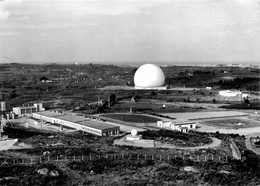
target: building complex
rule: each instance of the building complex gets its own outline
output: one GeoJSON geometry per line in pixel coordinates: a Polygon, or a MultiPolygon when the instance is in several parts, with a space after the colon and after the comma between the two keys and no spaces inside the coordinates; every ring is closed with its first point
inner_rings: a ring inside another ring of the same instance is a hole
{"type": "Polygon", "coordinates": [[[196,129],[196,122],[188,121],[173,121],[175,122],[171,121],[157,121],[157,127],[162,128],[168,129],[181,132],[188,132],[190,130],[196,129]]]}
{"type": "Polygon", "coordinates": [[[29,114],[31,114],[35,112],[39,112],[45,110],[42,105],[42,103],[35,103],[32,105],[25,106],[19,107],[13,107],[13,112],[16,116],[21,117],[25,116],[29,114]]]}
{"type": "Polygon", "coordinates": [[[33,118],[48,122],[55,124],[59,124],[61,126],[73,128],[77,130],[79,130],[96,135],[100,136],[104,136],[115,135],[119,134],[120,129],[119,126],[115,126],[104,122],[98,121],[80,116],[71,115],[60,113],[49,111],[43,111],[41,112],[36,112],[31,114],[33,118]]]}

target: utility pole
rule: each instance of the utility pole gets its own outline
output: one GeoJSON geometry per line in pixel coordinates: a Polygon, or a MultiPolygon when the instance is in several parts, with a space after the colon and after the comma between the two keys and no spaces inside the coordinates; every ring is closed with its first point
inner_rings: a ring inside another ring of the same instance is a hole
{"type": "Polygon", "coordinates": [[[108,96],[108,108],[110,108],[110,96],[108,96]]]}

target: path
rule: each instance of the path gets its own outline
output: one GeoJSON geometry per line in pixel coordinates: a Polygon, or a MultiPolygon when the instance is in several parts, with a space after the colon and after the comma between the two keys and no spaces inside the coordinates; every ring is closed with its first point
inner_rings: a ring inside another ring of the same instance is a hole
{"type": "Polygon", "coordinates": [[[126,141],[125,138],[121,138],[114,141],[114,144],[117,145],[125,145],[141,147],[148,148],[155,148],[153,147],[162,148],[168,148],[184,150],[193,150],[202,149],[213,148],[217,147],[221,144],[221,140],[220,140],[216,138],[212,138],[212,143],[200,146],[190,147],[178,147],[172,144],[163,144],[159,142],[155,142],[154,144],[154,140],[144,140],[144,139],[133,141],[126,141]]]}
{"type": "Polygon", "coordinates": [[[253,133],[246,136],[245,144],[246,144],[247,149],[248,149],[254,152],[255,153],[260,155],[260,148],[257,149],[253,147],[250,141],[251,136],[252,137],[255,137],[260,136],[260,132],[256,132],[258,133],[253,133]]]}
{"type": "Polygon", "coordinates": [[[229,134],[233,133],[234,134],[247,135],[252,134],[259,131],[260,133],[260,127],[243,128],[235,129],[229,129],[219,128],[211,126],[205,125],[206,124],[197,123],[198,128],[197,131],[206,132],[214,132],[219,131],[221,133],[229,134]]]}
{"type": "Polygon", "coordinates": [[[0,142],[0,151],[5,150],[7,150],[11,148],[18,140],[19,139],[9,139],[1,141],[0,142]]]}
{"type": "MultiPolygon", "coordinates": [[[[221,140],[216,138],[210,138],[212,139],[212,143],[200,146],[190,147],[178,147],[174,145],[167,144],[163,144],[159,145],[159,147],[164,148],[171,148],[183,150],[193,150],[202,149],[213,148],[217,147],[221,144],[221,140]]],[[[158,147],[158,144],[155,145],[158,147]]]]}

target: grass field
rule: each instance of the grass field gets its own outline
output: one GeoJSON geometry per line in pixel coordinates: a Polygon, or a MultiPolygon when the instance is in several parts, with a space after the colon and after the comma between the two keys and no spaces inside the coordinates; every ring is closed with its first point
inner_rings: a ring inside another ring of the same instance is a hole
{"type": "Polygon", "coordinates": [[[159,119],[154,117],[138,114],[104,114],[100,115],[100,116],[108,118],[113,119],[129,122],[136,123],[147,123],[156,122],[161,119],[159,119]]]}
{"type": "Polygon", "coordinates": [[[205,121],[204,124],[216,127],[227,128],[245,128],[254,127],[258,127],[260,126],[260,122],[255,121],[246,119],[236,119],[231,118],[229,119],[217,120],[205,121]]]}

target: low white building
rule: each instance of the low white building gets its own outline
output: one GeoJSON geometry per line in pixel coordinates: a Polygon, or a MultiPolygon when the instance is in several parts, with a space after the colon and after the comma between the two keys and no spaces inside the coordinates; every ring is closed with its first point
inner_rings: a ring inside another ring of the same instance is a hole
{"type": "Polygon", "coordinates": [[[243,93],[239,91],[224,90],[221,91],[219,91],[219,95],[227,97],[234,97],[238,95],[241,95],[243,93]]]}
{"type": "Polygon", "coordinates": [[[182,132],[187,132],[192,129],[196,129],[196,122],[188,121],[157,121],[157,125],[159,128],[163,128],[172,130],[182,132]]]}

